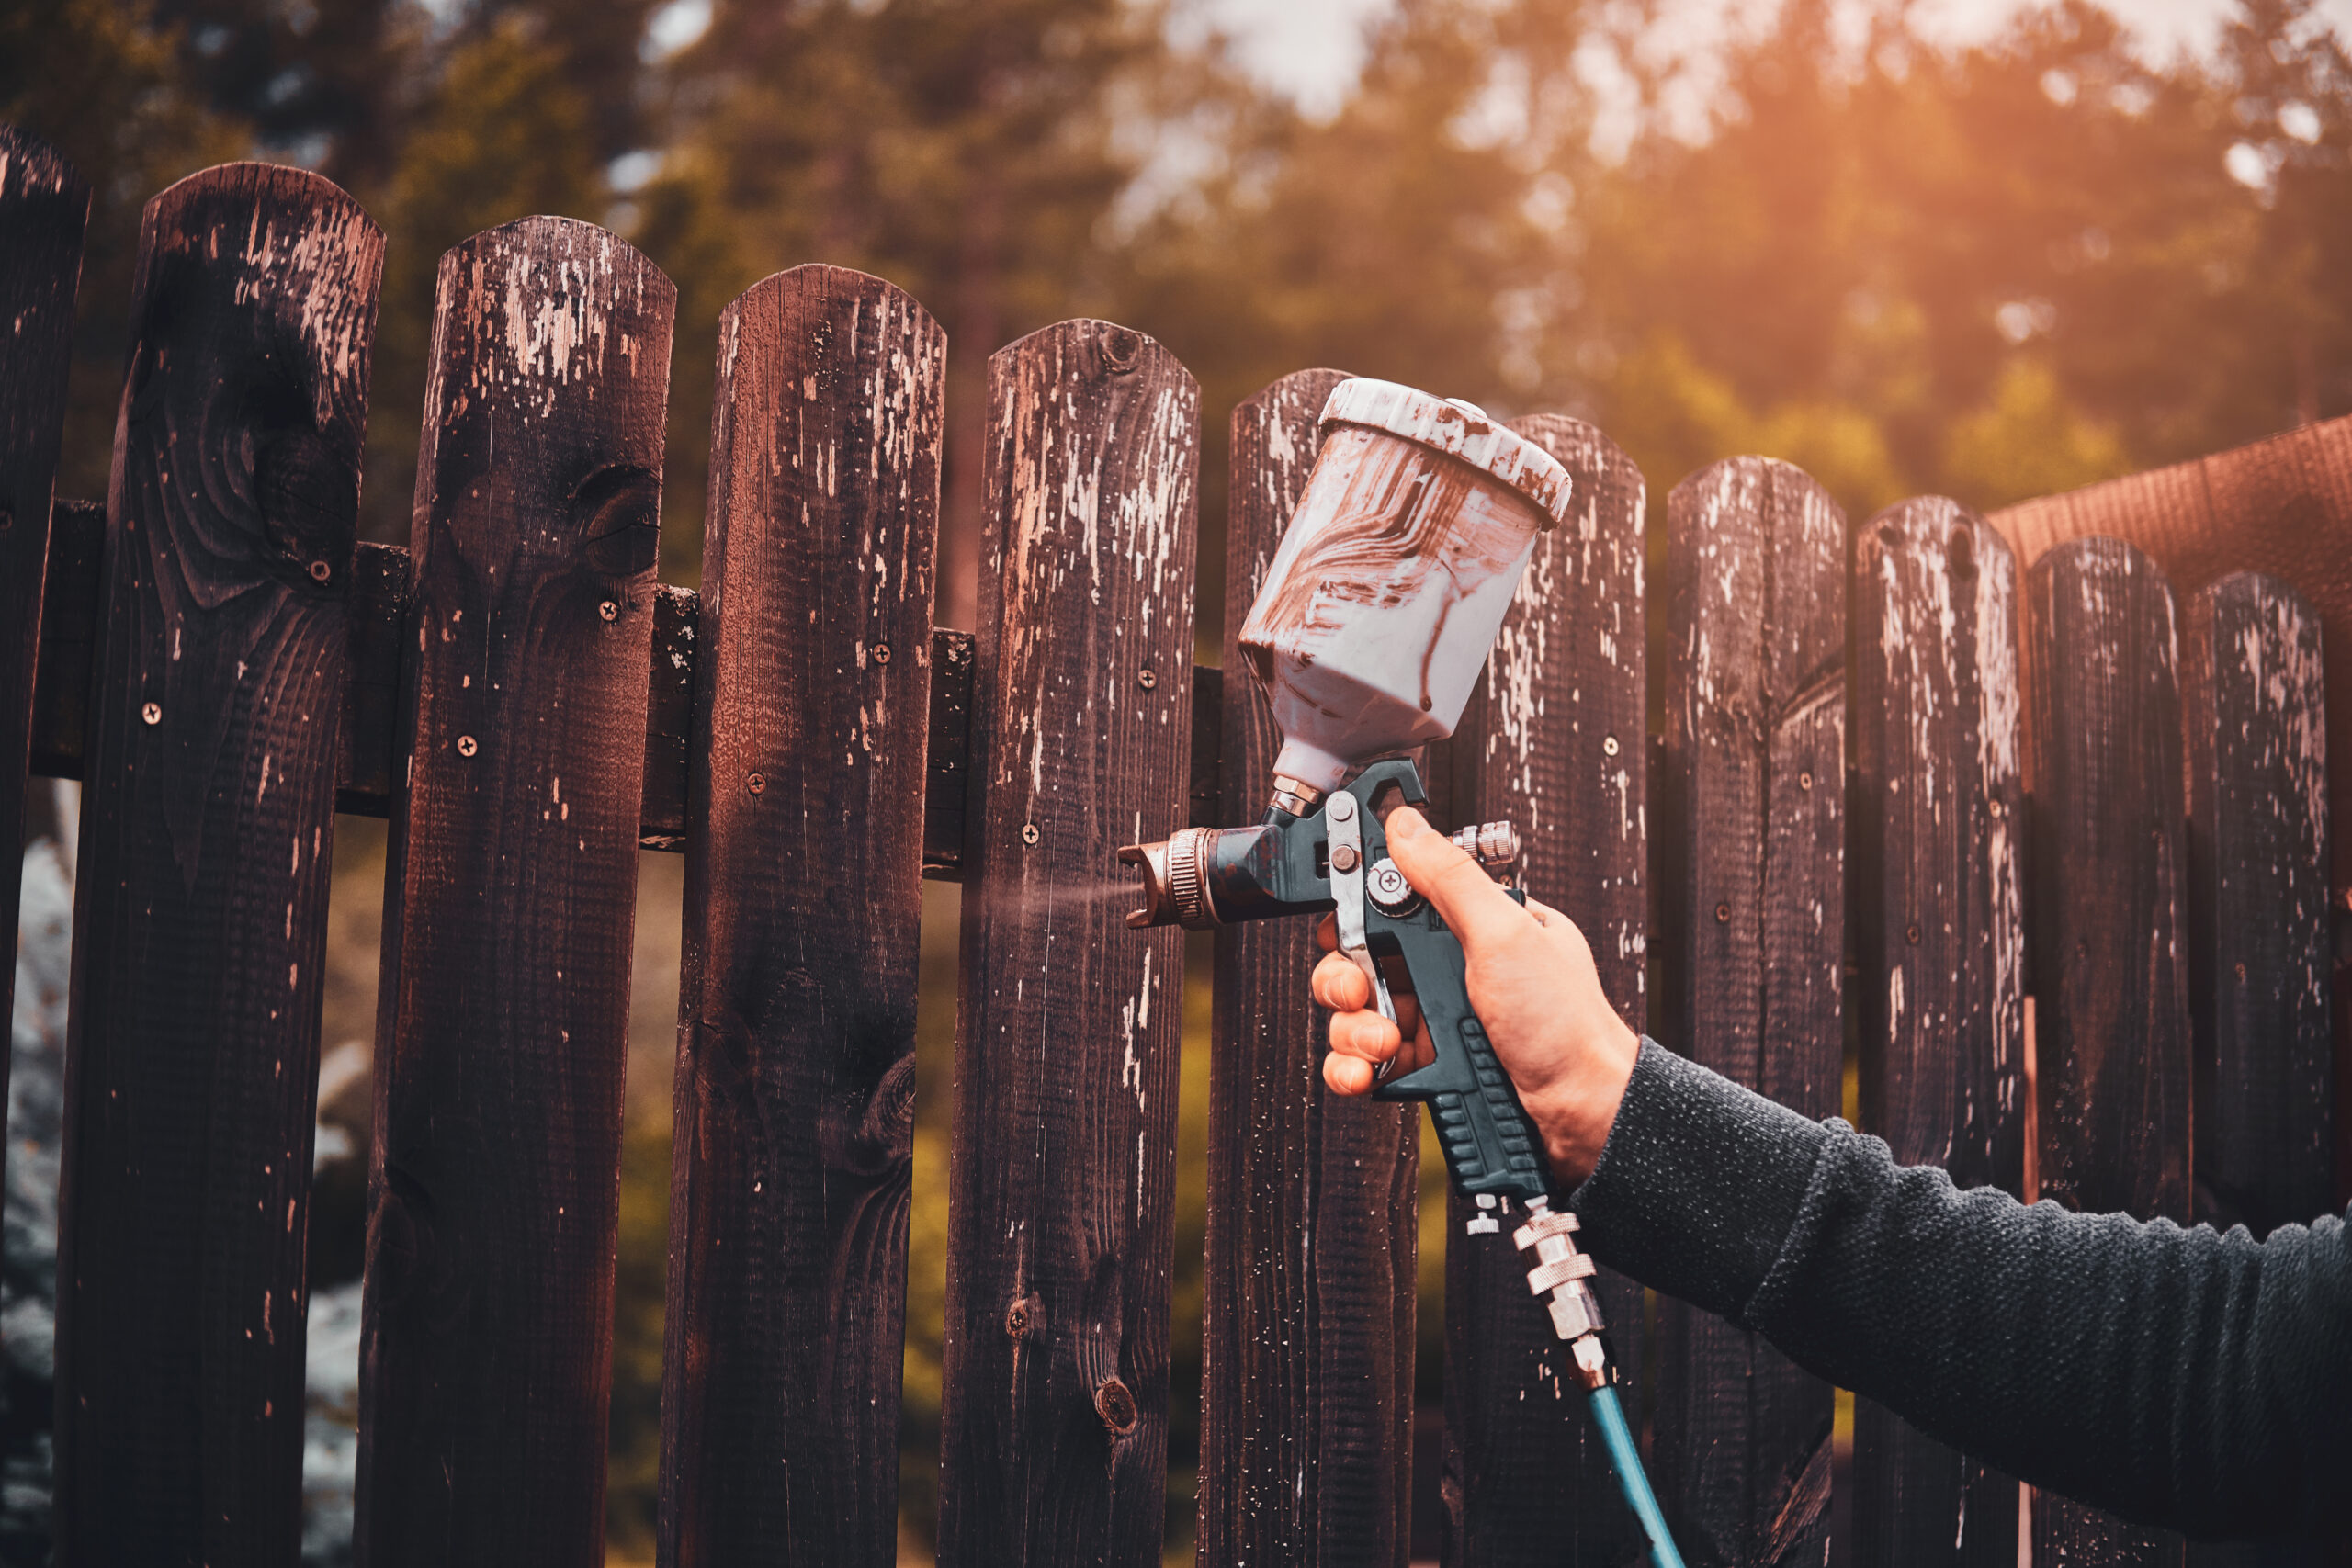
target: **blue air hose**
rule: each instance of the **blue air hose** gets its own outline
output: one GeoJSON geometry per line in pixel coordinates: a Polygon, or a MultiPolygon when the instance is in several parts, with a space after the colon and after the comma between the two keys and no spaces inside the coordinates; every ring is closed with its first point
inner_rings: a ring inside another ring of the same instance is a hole
{"type": "Polygon", "coordinates": [[[1601,1433],[1612,1468],[1627,1503],[1638,1519],[1649,1542],[1651,1568],[1683,1568],[1683,1562],[1670,1537],[1638,1457],[1614,1387],[1605,1386],[1590,1391],[1588,1397],[1592,1415],[1601,1433]]]}

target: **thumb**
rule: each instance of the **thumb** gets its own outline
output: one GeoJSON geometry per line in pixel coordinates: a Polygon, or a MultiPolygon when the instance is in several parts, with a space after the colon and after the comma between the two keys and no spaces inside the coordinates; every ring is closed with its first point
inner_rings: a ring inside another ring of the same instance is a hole
{"type": "Polygon", "coordinates": [[[1431,827],[1412,807],[1399,806],[1391,812],[1385,824],[1390,856],[1414,888],[1429,900],[1466,947],[1503,939],[1531,918],[1472,857],[1431,827]]]}

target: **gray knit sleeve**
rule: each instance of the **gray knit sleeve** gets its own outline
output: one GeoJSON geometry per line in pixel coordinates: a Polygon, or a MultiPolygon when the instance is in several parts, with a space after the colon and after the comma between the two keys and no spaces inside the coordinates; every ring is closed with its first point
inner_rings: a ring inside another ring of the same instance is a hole
{"type": "Polygon", "coordinates": [[[2033,1483],[2138,1520],[2211,1537],[2333,1533],[2352,1458],[2352,1234],[2337,1217],[2282,1227],[2258,1244],[2246,1234],[2023,1205],[1993,1189],[1957,1190],[1940,1169],[1895,1166],[1885,1145],[1835,1121],[1814,1123],[1646,1041],[1595,1174],[1570,1197],[1594,1256],[1638,1280],[1754,1328],[1815,1374],[1875,1399],[1937,1438],[2033,1483]]]}

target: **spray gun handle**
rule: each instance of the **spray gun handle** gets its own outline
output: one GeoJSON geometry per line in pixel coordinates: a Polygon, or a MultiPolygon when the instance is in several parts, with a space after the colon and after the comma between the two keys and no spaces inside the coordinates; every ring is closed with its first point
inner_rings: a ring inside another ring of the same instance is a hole
{"type": "Polygon", "coordinates": [[[1400,918],[1375,911],[1367,918],[1368,934],[1375,950],[1392,949],[1403,958],[1435,1052],[1430,1065],[1377,1086],[1374,1099],[1426,1102],[1455,1189],[1481,1200],[1489,1195],[1536,1203],[1548,1196],[1548,1170],[1539,1136],[1466,997],[1464,955],[1459,940],[1431,908],[1424,907],[1400,918]]]}

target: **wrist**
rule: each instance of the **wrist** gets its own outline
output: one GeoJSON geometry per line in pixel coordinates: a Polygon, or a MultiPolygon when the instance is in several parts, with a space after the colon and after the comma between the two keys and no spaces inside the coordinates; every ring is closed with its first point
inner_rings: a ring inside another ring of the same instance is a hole
{"type": "Polygon", "coordinates": [[[1556,1180],[1566,1190],[1582,1184],[1597,1166],[1622,1103],[1640,1050],[1640,1038],[1611,1013],[1608,1024],[1577,1052],[1573,1068],[1521,1097],[1544,1141],[1547,1158],[1556,1180]]]}

